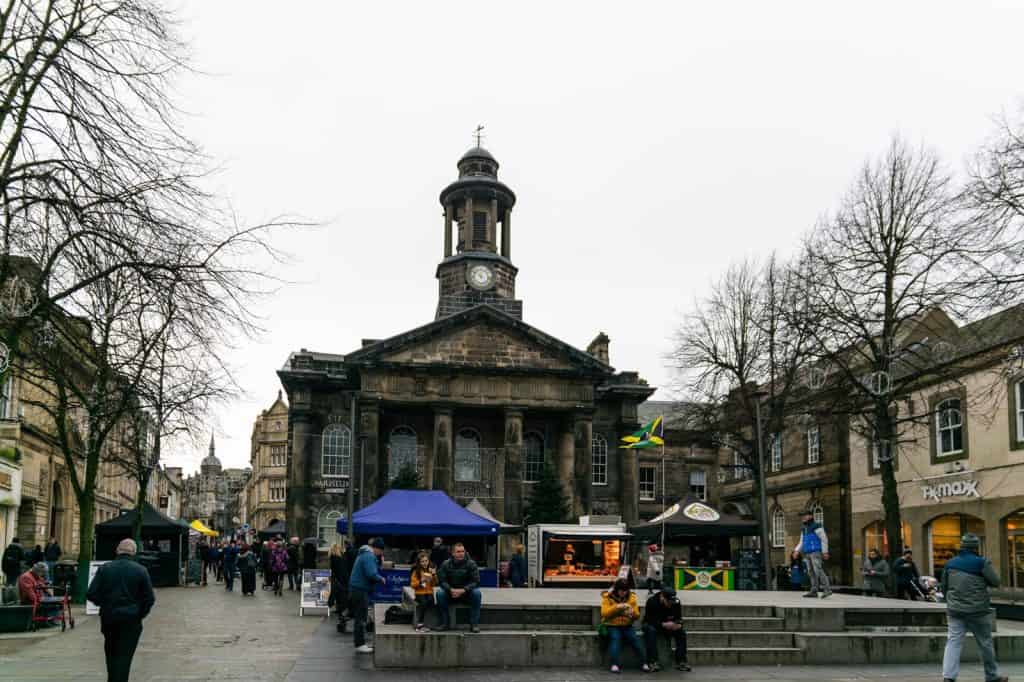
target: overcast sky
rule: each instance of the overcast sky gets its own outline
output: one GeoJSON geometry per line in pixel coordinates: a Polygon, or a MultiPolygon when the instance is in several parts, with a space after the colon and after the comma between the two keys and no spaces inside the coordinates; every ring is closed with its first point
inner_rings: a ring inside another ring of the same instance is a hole
{"type": "MultiPolygon", "coordinates": [[[[611,337],[611,362],[618,370],[637,370],[653,385],[666,387],[673,376],[663,360],[680,314],[734,258],[791,252],[816,218],[833,207],[864,160],[883,151],[894,132],[936,148],[958,169],[990,130],[992,116],[1019,108],[1024,91],[1020,47],[1022,3],[884,2],[790,2],[648,3],[542,2],[287,3],[187,1],[182,5],[182,35],[191,42],[195,68],[206,73],[178,83],[187,131],[223,170],[212,184],[250,221],[288,212],[323,222],[324,227],[278,240],[293,260],[276,273],[292,282],[259,307],[268,334],[233,357],[248,398],[223,408],[217,416],[217,452],[225,466],[247,466],[252,419],[273,402],[280,385],[275,373],[293,349],[352,352],[363,338],[384,338],[433,320],[437,296],[435,268],[442,256],[443,222],[437,194],[456,176],[455,162],[471,145],[471,130],[485,124],[485,145],[500,161],[499,177],[517,193],[513,253],[525,321],[581,349],[601,330],[611,337]]],[[[168,462],[194,469],[205,452],[179,453],[168,462]]]]}

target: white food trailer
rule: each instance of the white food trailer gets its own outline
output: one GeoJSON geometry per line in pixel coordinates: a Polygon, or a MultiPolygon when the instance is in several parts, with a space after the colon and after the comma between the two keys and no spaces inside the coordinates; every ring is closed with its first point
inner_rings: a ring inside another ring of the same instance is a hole
{"type": "Polygon", "coordinates": [[[527,526],[527,555],[529,585],[570,586],[574,585],[607,586],[614,581],[623,562],[628,562],[628,543],[631,536],[625,525],[618,516],[582,516],[577,524],[539,524],[527,526]]]}

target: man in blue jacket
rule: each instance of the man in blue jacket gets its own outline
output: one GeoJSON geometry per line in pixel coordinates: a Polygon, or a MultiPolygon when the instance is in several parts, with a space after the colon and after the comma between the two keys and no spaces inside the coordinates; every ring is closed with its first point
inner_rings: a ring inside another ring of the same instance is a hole
{"type": "Polygon", "coordinates": [[[980,556],[980,541],[979,536],[969,533],[962,537],[960,553],[945,565],[941,582],[947,605],[948,637],[943,660],[943,682],[955,682],[959,672],[963,640],[967,631],[972,632],[983,662],[986,682],[1006,682],[1008,678],[999,674],[992,636],[992,618],[989,591],[989,587],[998,587],[1000,583],[999,577],[989,560],[980,556]]]}
{"type": "Polygon", "coordinates": [[[358,550],[349,581],[349,601],[353,619],[353,642],[356,653],[373,653],[373,647],[367,645],[365,635],[370,595],[377,585],[387,582],[378,571],[378,557],[382,556],[385,545],[381,538],[375,538],[358,550]]]}
{"type": "Polygon", "coordinates": [[[821,524],[815,521],[813,514],[810,510],[804,510],[802,516],[801,539],[794,550],[794,558],[803,557],[807,572],[810,579],[810,591],[802,596],[810,598],[817,598],[820,590],[822,598],[829,598],[832,594],[829,578],[823,563],[829,559],[829,547],[827,534],[821,524]]]}
{"type": "Polygon", "coordinates": [[[229,544],[223,551],[223,570],[225,581],[225,586],[227,591],[233,591],[233,583],[237,567],[239,551],[236,540],[232,539],[229,544]]]}

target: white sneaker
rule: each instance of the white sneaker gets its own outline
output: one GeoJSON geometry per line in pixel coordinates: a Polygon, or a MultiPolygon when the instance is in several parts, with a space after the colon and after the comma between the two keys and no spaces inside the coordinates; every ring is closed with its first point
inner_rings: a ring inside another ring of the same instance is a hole
{"type": "Polygon", "coordinates": [[[374,650],[372,646],[371,646],[365,644],[358,647],[354,650],[358,653],[365,653],[363,654],[373,653],[374,650]]]}

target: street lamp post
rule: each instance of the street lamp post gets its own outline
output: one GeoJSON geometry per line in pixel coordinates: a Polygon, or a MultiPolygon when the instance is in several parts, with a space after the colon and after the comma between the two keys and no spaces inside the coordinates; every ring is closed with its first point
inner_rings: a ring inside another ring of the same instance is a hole
{"type": "Polygon", "coordinates": [[[766,471],[762,440],[761,412],[760,407],[761,401],[767,394],[759,391],[753,395],[755,406],[756,454],[758,465],[758,481],[761,524],[760,534],[762,569],[767,589],[775,589],[770,574],[770,559],[769,526],[766,486],[766,471]]]}

